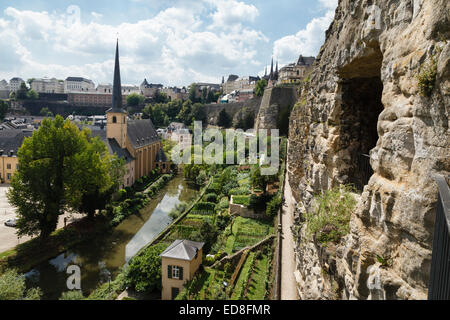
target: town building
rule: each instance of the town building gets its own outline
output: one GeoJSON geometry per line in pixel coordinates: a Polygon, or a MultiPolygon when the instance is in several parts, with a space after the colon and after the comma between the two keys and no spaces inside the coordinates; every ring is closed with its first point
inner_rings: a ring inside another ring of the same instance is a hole
{"type": "Polygon", "coordinates": [[[32,89],[38,93],[55,93],[60,94],[64,93],[64,82],[65,81],[54,78],[48,79],[50,78],[42,78],[38,79],[33,79],[31,83],[31,89],[32,89]]]}
{"type": "Polygon", "coordinates": [[[187,92],[186,88],[170,87],[165,88],[161,89],[161,93],[164,93],[171,101],[179,99],[180,100],[187,100],[188,96],[188,92],[187,92]]]}
{"type": "Polygon", "coordinates": [[[162,90],[164,86],[161,84],[154,84],[148,83],[148,82],[145,78],[144,80],[140,86],[139,88],[142,95],[143,95],[146,97],[153,97],[158,90],[162,90]]]}
{"type": "Polygon", "coordinates": [[[9,83],[6,80],[2,79],[4,80],[0,81],[0,99],[8,99],[10,94],[10,87],[9,83]]]}
{"type": "Polygon", "coordinates": [[[183,128],[185,129],[177,129],[171,132],[170,135],[170,140],[176,142],[180,149],[181,150],[187,149],[191,147],[192,145],[192,135],[189,129],[183,128]]]}
{"type": "Polygon", "coordinates": [[[80,77],[68,77],[64,82],[64,92],[66,93],[81,92],[94,92],[95,90],[95,85],[93,81],[92,80],[80,77]]]}
{"type": "Polygon", "coordinates": [[[240,77],[236,75],[231,75],[230,74],[227,80],[223,85],[223,94],[228,94],[236,90],[236,86],[235,81],[240,77]]]}
{"type": "Polygon", "coordinates": [[[284,84],[289,83],[297,83],[301,81],[308,73],[311,69],[315,59],[314,57],[304,57],[300,55],[297,63],[294,63],[287,65],[280,69],[279,81],[284,84]]]}
{"type": "Polygon", "coordinates": [[[151,119],[137,120],[129,120],[127,113],[123,108],[124,103],[122,94],[120,74],[119,53],[118,43],[117,42],[113,85],[112,96],[112,108],[106,111],[106,133],[102,130],[92,130],[93,134],[101,137],[106,143],[111,153],[117,155],[120,159],[124,159],[126,163],[126,173],[122,187],[127,187],[133,185],[137,179],[147,175],[155,168],[160,168],[162,172],[167,172],[170,168],[170,164],[163,152],[161,141],[155,129],[151,119]]]}
{"type": "Polygon", "coordinates": [[[199,268],[202,262],[203,250],[204,243],[185,240],[176,240],[160,255],[162,259],[162,300],[174,300],[183,289],[186,282],[192,280],[199,268]]]}
{"type": "Polygon", "coordinates": [[[23,82],[24,83],[26,82],[22,79],[18,77],[15,77],[11,79],[9,83],[10,89],[10,91],[15,92],[17,92],[20,88],[23,82]]]}
{"type": "Polygon", "coordinates": [[[12,129],[7,129],[5,130],[0,130],[0,182],[9,184],[14,173],[18,169],[19,163],[17,155],[18,150],[21,146],[25,137],[30,137],[32,134],[32,130],[12,129]]]}
{"type": "MultiPolygon", "coordinates": [[[[67,99],[68,103],[77,106],[107,106],[112,104],[113,99],[113,95],[109,93],[105,94],[106,93],[86,92],[73,92],[67,94],[67,99]]],[[[122,104],[125,105],[126,103],[126,97],[124,94],[122,97],[122,104]]]]}

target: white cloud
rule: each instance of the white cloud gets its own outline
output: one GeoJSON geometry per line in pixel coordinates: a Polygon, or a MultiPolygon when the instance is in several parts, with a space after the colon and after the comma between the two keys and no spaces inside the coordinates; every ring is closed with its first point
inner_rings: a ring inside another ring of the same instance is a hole
{"type": "Polygon", "coordinates": [[[326,12],[322,17],[312,19],[307,25],[306,28],[299,31],[293,35],[289,35],[275,41],[274,46],[274,55],[279,60],[281,64],[286,64],[291,63],[297,60],[299,55],[301,54],[305,56],[316,56],[319,52],[321,46],[324,42],[325,37],[325,33],[334,18],[335,9],[337,6],[337,0],[319,0],[322,7],[328,10],[326,12]]]}
{"type": "MultiPolygon", "coordinates": [[[[6,63],[0,63],[0,78],[16,76],[29,77],[40,77],[45,76],[63,78],[70,76],[83,76],[91,78],[96,82],[112,82],[113,58],[116,36],[119,32],[122,76],[124,82],[140,83],[145,76],[151,81],[160,82],[169,85],[186,85],[194,81],[219,81],[222,75],[231,68],[236,69],[254,63],[258,44],[269,40],[259,31],[243,27],[241,23],[257,16],[258,11],[254,6],[235,1],[221,1],[213,3],[213,19],[208,27],[199,15],[199,3],[190,8],[169,8],[160,12],[153,18],[132,23],[122,23],[118,25],[110,25],[99,22],[101,15],[95,12],[90,12],[91,22],[81,22],[85,20],[70,19],[70,15],[43,12],[23,11],[10,7],[4,11],[6,20],[0,19],[0,42],[11,44],[9,56],[12,60],[8,62],[11,67],[7,68],[6,63]],[[212,31],[209,26],[217,27],[221,24],[234,24],[233,30],[212,31]],[[45,51],[55,56],[54,61],[50,61],[38,57],[45,55],[45,51]],[[211,76],[214,67],[217,79],[211,76]]],[[[209,5],[211,0],[205,0],[209,5]]]]}
{"type": "Polygon", "coordinates": [[[91,16],[92,15],[94,19],[101,19],[103,16],[104,15],[96,12],[91,12],[91,16]]]}
{"type": "Polygon", "coordinates": [[[213,23],[210,28],[234,28],[242,26],[242,22],[253,22],[259,14],[259,10],[253,5],[249,5],[245,3],[234,0],[210,0],[207,2],[213,3],[216,7],[216,11],[210,15],[212,16],[213,23]]]}

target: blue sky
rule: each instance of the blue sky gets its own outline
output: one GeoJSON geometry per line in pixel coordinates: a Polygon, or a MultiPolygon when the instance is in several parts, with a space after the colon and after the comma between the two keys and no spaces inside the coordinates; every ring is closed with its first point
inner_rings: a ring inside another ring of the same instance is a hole
{"type": "Polygon", "coordinates": [[[333,18],[337,0],[182,0],[120,0],[45,1],[3,0],[0,5],[0,43],[4,44],[0,56],[0,80],[18,76],[26,79],[32,77],[55,77],[64,79],[68,76],[82,76],[90,78],[97,83],[112,82],[113,59],[115,39],[119,33],[121,54],[122,83],[139,84],[145,76],[150,82],[182,86],[195,81],[218,82],[229,74],[248,75],[263,74],[273,53],[282,65],[295,61],[299,54],[316,56],[324,39],[324,33],[333,18]]]}

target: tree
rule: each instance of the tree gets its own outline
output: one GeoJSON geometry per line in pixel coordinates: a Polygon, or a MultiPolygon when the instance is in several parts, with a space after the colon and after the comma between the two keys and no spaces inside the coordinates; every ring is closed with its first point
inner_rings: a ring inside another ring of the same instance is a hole
{"type": "Polygon", "coordinates": [[[181,109],[183,104],[182,100],[178,99],[172,101],[167,104],[167,115],[171,121],[175,120],[181,109]]]}
{"type": "Polygon", "coordinates": [[[125,271],[125,286],[134,287],[137,292],[151,292],[155,290],[161,290],[162,285],[161,282],[161,269],[162,261],[160,254],[165,250],[165,246],[161,244],[157,244],[148,248],[140,255],[133,258],[125,271]]]}
{"type": "Polygon", "coordinates": [[[215,99],[215,94],[210,90],[209,89],[207,96],[206,103],[208,103],[208,104],[213,102],[217,102],[218,99],[215,99]]]}
{"type": "Polygon", "coordinates": [[[261,175],[261,170],[259,166],[260,165],[254,165],[251,170],[250,179],[251,183],[254,188],[259,188],[263,190],[263,192],[265,192],[267,185],[268,182],[266,176],[261,175]]]}
{"type": "Polygon", "coordinates": [[[264,91],[268,84],[267,81],[268,80],[262,79],[256,83],[255,92],[256,96],[263,96],[264,92],[264,91]]]}
{"type": "Polygon", "coordinates": [[[139,94],[135,93],[132,93],[126,97],[127,105],[131,107],[135,107],[143,104],[145,100],[145,97],[139,94]]]}
{"type": "Polygon", "coordinates": [[[190,125],[192,121],[191,113],[192,109],[192,104],[191,100],[187,99],[183,104],[179,114],[178,114],[177,118],[181,121],[186,125],[190,125]]]}
{"type": "Polygon", "coordinates": [[[197,86],[194,82],[189,88],[188,95],[188,99],[193,103],[198,102],[197,95],[197,86]]]}
{"type": "Polygon", "coordinates": [[[8,105],[5,101],[1,100],[0,101],[0,121],[3,121],[8,111],[8,105]]]}
{"type": "Polygon", "coordinates": [[[219,113],[218,122],[218,126],[226,128],[230,128],[232,124],[232,120],[230,116],[226,111],[225,109],[221,109],[223,110],[219,113]]]}
{"type": "Polygon", "coordinates": [[[206,121],[207,116],[205,110],[205,109],[203,104],[199,103],[195,103],[192,107],[191,116],[190,116],[192,120],[191,121],[195,119],[195,121],[202,121],[204,124],[206,121]]]}
{"type": "Polygon", "coordinates": [[[161,93],[159,89],[157,89],[153,97],[153,101],[156,103],[167,103],[169,100],[166,94],[165,93],[161,93]]]}
{"type": "Polygon", "coordinates": [[[108,177],[106,173],[107,160],[97,163],[100,159],[98,140],[92,141],[87,130],[80,131],[77,126],[58,115],[54,120],[50,119],[44,119],[39,129],[30,137],[25,139],[18,152],[19,166],[12,178],[11,187],[7,194],[8,199],[15,208],[18,216],[17,227],[19,236],[26,235],[38,235],[43,239],[47,238],[56,228],[59,216],[69,209],[76,210],[82,208],[83,197],[97,188],[102,191],[115,177],[108,177]]]}
{"type": "Polygon", "coordinates": [[[54,116],[52,112],[50,111],[48,107],[45,107],[40,110],[40,115],[46,117],[52,117],[54,116]]]}
{"type": "Polygon", "coordinates": [[[159,104],[157,104],[150,108],[152,108],[151,115],[152,113],[152,118],[151,118],[154,125],[158,127],[163,127],[168,125],[167,120],[167,116],[164,110],[163,105],[159,104]]]}
{"type": "Polygon", "coordinates": [[[244,119],[244,125],[243,129],[246,130],[250,129],[254,127],[254,120],[255,122],[254,114],[249,112],[250,113],[247,113],[244,119]]]}
{"type": "Polygon", "coordinates": [[[39,300],[43,294],[39,288],[34,288],[26,290],[25,278],[23,275],[19,275],[17,271],[13,269],[14,270],[6,270],[0,277],[0,300],[39,300]]]}
{"type": "Polygon", "coordinates": [[[27,92],[27,99],[33,100],[37,100],[39,97],[38,93],[34,90],[32,89],[27,92]]]}
{"type": "Polygon", "coordinates": [[[69,188],[74,191],[69,201],[71,207],[81,213],[85,213],[92,218],[95,214],[96,210],[100,210],[104,209],[114,193],[119,189],[119,182],[122,180],[125,173],[125,161],[110,155],[106,146],[98,137],[92,137],[91,133],[89,129],[85,129],[81,132],[83,136],[84,150],[77,157],[73,171],[73,175],[78,179],[71,179],[69,183],[72,183],[69,188]]]}
{"type": "Polygon", "coordinates": [[[24,100],[28,98],[27,93],[28,95],[28,89],[25,83],[23,82],[22,81],[20,88],[17,90],[16,95],[16,99],[20,100],[24,100]]]}

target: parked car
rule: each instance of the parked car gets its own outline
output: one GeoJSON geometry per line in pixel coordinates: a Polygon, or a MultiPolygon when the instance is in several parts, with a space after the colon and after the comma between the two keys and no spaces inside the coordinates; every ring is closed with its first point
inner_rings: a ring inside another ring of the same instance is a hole
{"type": "Polygon", "coordinates": [[[11,227],[15,227],[17,226],[17,222],[16,219],[12,219],[8,220],[4,223],[5,225],[6,226],[11,227]]]}

